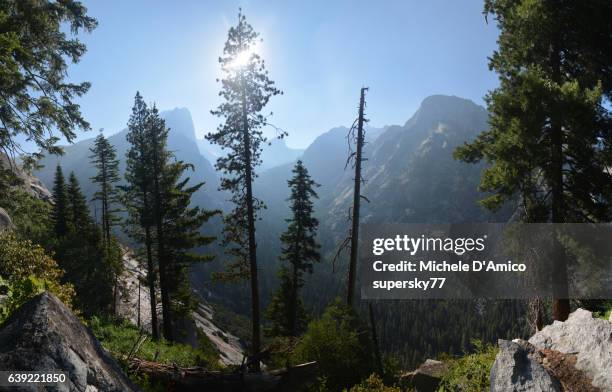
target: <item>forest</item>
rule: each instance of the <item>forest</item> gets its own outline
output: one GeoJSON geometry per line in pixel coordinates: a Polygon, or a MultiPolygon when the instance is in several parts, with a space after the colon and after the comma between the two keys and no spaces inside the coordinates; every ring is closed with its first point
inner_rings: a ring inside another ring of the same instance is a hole
{"type": "MultiPolygon", "coordinates": [[[[103,23],[78,0],[8,0],[0,2],[0,323],[10,324],[21,307],[45,291],[53,294],[77,316],[137,387],[149,391],[191,390],[193,376],[208,390],[257,390],[243,380],[267,380],[268,373],[296,379],[285,390],[366,392],[375,391],[425,390],[406,383],[406,374],[430,358],[444,361],[451,370],[441,377],[439,391],[489,391],[491,371],[499,339],[527,339],[551,323],[567,321],[578,307],[609,318],[612,300],[568,298],[568,284],[555,286],[555,297],[524,300],[364,300],[360,296],[359,255],[360,228],[363,224],[500,222],[551,223],[609,223],[612,219],[612,29],[612,3],[608,1],[484,0],[481,22],[497,25],[497,48],[486,59],[499,84],[484,96],[485,108],[467,99],[446,95],[426,96],[406,124],[372,128],[368,123],[368,105],[383,94],[364,87],[354,92],[354,101],[342,103],[355,111],[349,127],[333,128],[299,151],[285,145],[292,132],[275,126],[269,103],[285,99],[258,48],[264,37],[242,9],[237,9],[226,31],[221,53],[214,53],[221,76],[217,79],[219,106],[200,108],[215,116],[217,128],[197,138],[189,109],[160,110],[155,97],[134,90],[122,130],[95,133],[80,106],[92,84],[70,78],[72,67],[88,54],[83,35],[94,35],[103,23]],[[168,375],[185,368],[178,380],[168,375]]],[[[396,238],[372,243],[376,255],[399,248],[427,247],[431,238],[396,238]]],[[[552,275],[561,282],[572,262],[559,243],[552,275]]],[[[486,245],[481,237],[458,243],[446,238],[455,253],[486,245]]]]}

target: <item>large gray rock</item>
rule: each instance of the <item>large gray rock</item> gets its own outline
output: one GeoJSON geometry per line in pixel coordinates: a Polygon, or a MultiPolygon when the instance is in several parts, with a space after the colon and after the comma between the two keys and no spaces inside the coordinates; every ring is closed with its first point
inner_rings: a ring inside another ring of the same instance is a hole
{"type": "MultiPolygon", "coordinates": [[[[64,371],[70,381],[66,384],[60,384],[59,391],[139,391],[138,387],[129,380],[120,367],[105,351],[96,339],[71,311],[56,297],[46,292],[29,301],[11,315],[0,330],[0,367],[4,370],[49,371],[64,371]]],[[[31,391],[38,390],[32,386],[31,391]]]]}
{"type": "Polygon", "coordinates": [[[499,339],[498,343],[500,351],[497,355],[491,370],[490,385],[491,383],[490,392],[561,392],[562,390],[558,381],[552,377],[536,358],[537,352],[528,344],[503,340],[499,339]]]}
{"type": "Polygon", "coordinates": [[[419,368],[411,372],[402,375],[400,382],[403,387],[412,389],[418,392],[434,392],[438,390],[438,386],[443,376],[447,369],[447,367],[443,362],[431,359],[427,359],[419,368]]]}
{"type": "Polygon", "coordinates": [[[570,315],[567,321],[563,322],[556,321],[551,325],[547,326],[530,338],[529,342],[539,349],[550,349],[565,353],[577,354],[577,361],[575,367],[585,373],[592,381],[592,385],[607,392],[612,390],[612,323],[602,319],[594,318],[591,312],[582,309],[578,309],[570,315]]]}
{"type": "Polygon", "coordinates": [[[11,219],[8,213],[1,206],[0,209],[0,232],[5,230],[9,230],[13,228],[13,224],[11,219]]]}

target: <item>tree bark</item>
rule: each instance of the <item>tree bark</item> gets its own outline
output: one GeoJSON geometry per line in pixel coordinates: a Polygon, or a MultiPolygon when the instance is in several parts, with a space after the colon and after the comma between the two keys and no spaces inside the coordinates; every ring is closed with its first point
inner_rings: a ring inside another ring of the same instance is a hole
{"type": "MultiPolygon", "coordinates": [[[[252,324],[252,342],[251,355],[256,358],[259,354],[261,345],[260,338],[260,308],[259,299],[256,243],[255,234],[255,223],[252,188],[252,168],[251,145],[248,119],[246,89],[244,78],[241,74],[242,101],[241,106],[242,114],[242,118],[245,166],[245,177],[247,217],[248,243],[251,290],[252,324]]],[[[253,370],[259,373],[260,369],[259,361],[253,362],[253,370]]]]}
{"type": "Polygon", "coordinates": [[[161,197],[161,190],[159,184],[159,176],[162,175],[162,169],[159,160],[158,152],[159,142],[156,135],[152,140],[153,144],[153,164],[155,208],[155,216],[157,239],[157,251],[159,270],[160,287],[162,307],[162,323],[163,335],[167,341],[173,341],[172,319],[170,297],[167,281],[167,264],[165,248],[165,242],[163,224],[163,217],[161,197]]]}
{"type": "Polygon", "coordinates": [[[354,293],[356,281],[357,255],[358,248],[359,226],[360,199],[361,173],[362,151],[364,140],[363,130],[364,120],[365,92],[368,88],[362,88],[360,98],[357,137],[357,141],[355,161],[354,196],[353,202],[352,219],[350,257],[347,292],[347,305],[352,307],[354,299],[354,293]]]}
{"type": "MultiPolygon", "coordinates": [[[[563,168],[564,159],[563,154],[563,146],[562,121],[556,116],[551,116],[551,167],[552,223],[566,223],[565,210],[563,168]]],[[[553,272],[553,299],[552,314],[554,320],[564,321],[568,318],[570,310],[570,305],[568,294],[567,258],[564,249],[556,238],[554,238],[553,251],[554,268],[553,272]]],[[[552,56],[553,80],[557,83],[561,83],[560,59],[559,48],[553,44],[552,56]]]]}
{"type": "Polygon", "coordinates": [[[294,264],[293,267],[292,286],[291,291],[292,289],[290,301],[291,307],[289,310],[289,322],[288,329],[291,336],[296,337],[297,335],[297,307],[298,299],[297,301],[298,293],[298,285],[299,273],[297,265],[294,264]]]}

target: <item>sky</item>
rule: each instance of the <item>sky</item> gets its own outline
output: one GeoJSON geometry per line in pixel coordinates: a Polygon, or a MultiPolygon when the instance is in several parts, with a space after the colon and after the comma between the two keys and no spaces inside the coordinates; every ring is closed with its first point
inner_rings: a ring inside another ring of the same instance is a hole
{"type": "MultiPolygon", "coordinates": [[[[106,134],[116,133],[126,127],[136,91],[140,91],[147,102],[156,104],[161,111],[184,106],[192,113],[198,138],[215,129],[222,121],[209,113],[220,103],[218,78],[222,75],[218,62],[230,26],[236,24],[238,10],[241,6],[249,22],[261,36],[260,54],[265,60],[271,78],[285,94],[272,98],[266,110],[274,113],[269,122],[289,133],[287,145],[303,149],[320,134],[338,125],[350,126],[356,116],[360,87],[369,86],[366,114],[372,127],[405,123],[416,110],[423,99],[432,94],[458,95],[484,105],[483,96],[497,85],[497,76],[488,69],[487,60],[495,48],[498,32],[493,22],[487,24],[482,13],[482,0],[443,1],[393,0],[372,1],[314,0],[308,1],[278,0],[189,0],[173,1],[131,0],[86,0],[87,12],[98,20],[99,26],[92,33],[79,35],[89,49],[79,63],[69,68],[69,78],[74,81],[89,81],[93,84],[87,95],[77,100],[94,131],[103,127],[106,134]]],[[[79,135],[80,139],[96,136],[92,131],[79,135]]]]}

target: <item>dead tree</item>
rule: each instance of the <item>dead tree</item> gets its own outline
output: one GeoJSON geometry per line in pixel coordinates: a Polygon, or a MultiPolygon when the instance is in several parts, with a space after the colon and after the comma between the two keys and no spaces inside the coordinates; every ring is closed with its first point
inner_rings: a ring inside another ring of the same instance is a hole
{"type": "Polygon", "coordinates": [[[354,152],[349,149],[349,156],[347,160],[347,165],[352,161],[355,169],[354,180],[354,192],[351,221],[350,240],[350,256],[347,289],[347,305],[352,306],[353,304],[356,279],[357,257],[359,232],[359,220],[361,193],[361,184],[363,180],[361,173],[361,164],[364,159],[362,153],[364,142],[364,123],[368,122],[364,119],[365,99],[365,92],[369,89],[365,87],[361,89],[356,135],[354,126],[348,131],[349,147],[353,138],[357,147],[354,152]]]}

